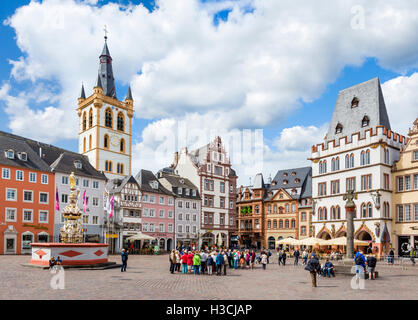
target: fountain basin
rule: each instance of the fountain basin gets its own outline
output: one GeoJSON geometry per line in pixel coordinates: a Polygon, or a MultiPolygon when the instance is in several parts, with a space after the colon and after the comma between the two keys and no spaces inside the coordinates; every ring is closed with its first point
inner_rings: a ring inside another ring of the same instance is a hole
{"type": "Polygon", "coordinates": [[[63,266],[88,266],[108,263],[108,244],[98,243],[31,243],[32,249],[32,256],[30,262],[31,265],[45,266],[49,266],[49,261],[52,256],[56,258],[60,256],[63,266]]]}

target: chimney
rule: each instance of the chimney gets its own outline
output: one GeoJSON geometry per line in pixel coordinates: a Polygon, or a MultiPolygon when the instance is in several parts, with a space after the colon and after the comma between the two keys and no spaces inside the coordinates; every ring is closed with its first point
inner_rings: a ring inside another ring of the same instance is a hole
{"type": "Polygon", "coordinates": [[[179,153],[177,152],[175,152],[174,155],[174,160],[173,167],[176,167],[177,166],[179,157],[179,153]]]}

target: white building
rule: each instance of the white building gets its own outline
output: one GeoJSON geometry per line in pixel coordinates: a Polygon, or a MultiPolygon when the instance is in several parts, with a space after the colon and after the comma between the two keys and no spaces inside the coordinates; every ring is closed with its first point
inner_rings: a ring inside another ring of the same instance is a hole
{"type": "Polygon", "coordinates": [[[199,192],[202,198],[201,211],[201,231],[199,239],[199,248],[202,244],[210,246],[218,243],[218,235],[221,234],[223,246],[229,246],[232,236],[237,237],[236,214],[236,183],[237,177],[234,170],[231,167],[230,161],[224,148],[220,137],[216,137],[211,143],[189,153],[185,147],[174,161],[174,172],[179,175],[188,179],[199,188],[199,192]]]}
{"type": "Polygon", "coordinates": [[[86,98],[83,85],[78,101],[79,133],[79,153],[86,155],[89,159],[90,163],[99,171],[104,171],[106,175],[109,179],[118,178],[123,178],[131,175],[132,135],[132,120],[134,109],[132,96],[130,87],[124,102],[117,99],[112,67],[112,61],[106,41],[100,59],[99,73],[93,94],[86,98]]]}
{"type": "Polygon", "coordinates": [[[376,78],[338,92],[339,93],[335,108],[328,132],[322,143],[312,147],[312,193],[315,209],[312,223],[315,236],[326,239],[346,235],[346,227],[345,202],[342,196],[350,189],[354,189],[358,194],[358,198],[355,202],[356,206],[356,214],[354,220],[354,238],[369,241],[377,253],[388,250],[392,228],[392,186],[391,169],[394,161],[398,160],[400,149],[406,142],[405,138],[391,131],[379,80],[376,78]]]}

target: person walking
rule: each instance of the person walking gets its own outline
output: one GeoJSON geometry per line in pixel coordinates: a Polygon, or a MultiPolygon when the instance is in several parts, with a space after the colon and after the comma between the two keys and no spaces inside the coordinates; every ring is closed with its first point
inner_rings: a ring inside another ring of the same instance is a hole
{"type": "Polygon", "coordinates": [[[278,253],[278,265],[280,266],[282,263],[282,258],[283,254],[282,250],[279,250],[278,253]]]}
{"type": "Polygon", "coordinates": [[[263,251],[261,254],[261,263],[264,271],[265,269],[266,271],[266,266],[268,262],[268,255],[263,251]]]}
{"type": "Polygon", "coordinates": [[[392,248],[391,248],[389,252],[388,259],[388,263],[392,264],[393,266],[394,262],[394,252],[392,248]]]}
{"type": "Polygon", "coordinates": [[[272,254],[270,250],[271,249],[268,249],[267,254],[267,264],[269,264],[269,259],[271,255],[272,257],[272,254]]]}
{"type": "Polygon", "coordinates": [[[224,275],[226,276],[227,264],[228,260],[227,253],[225,252],[223,252],[224,263],[223,266],[224,275]]]}
{"type": "Polygon", "coordinates": [[[194,272],[195,276],[196,274],[198,275],[200,274],[199,270],[201,265],[201,258],[199,252],[195,252],[194,256],[193,257],[193,262],[194,272]]]}
{"type": "Polygon", "coordinates": [[[175,270],[176,272],[180,272],[181,259],[180,254],[178,250],[175,251],[176,257],[176,266],[175,270]]]}
{"type": "Polygon", "coordinates": [[[176,254],[174,248],[169,256],[170,266],[170,273],[173,274],[174,274],[175,267],[177,263],[176,254]]]}
{"type": "Polygon", "coordinates": [[[282,256],[282,261],[284,267],[285,265],[287,256],[285,251],[283,249],[282,256]]]}
{"type": "Polygon", "coordinates": [[[187,262],[188,260],[188,255],[187,253],[183,251],[183,255],[181,256],[182,268],[182,272],[183,274],[187,274],[188,268],[187,262]]]}
{"type": "Polygon", "coordinates": [[[360,249],[356,254],[354,258],[354,263],[355,261],[357,279],[364,278],[365,264],[366,261],[362,251],[360,249]]]}
{"type": "Polygon", "coordinates": [[[294,265],[297,266],[298,264],[299,257],[300,253],[298,249],[297,248],[294,252],[294,265]]]}
{"type": "Polygon", "coordinates": [[[227,254],[228,258],[228,260],[229,268],[233,268],[233,255],[231,249],[229,249],[227,254]]]}
{"type": "Polygon", "coordinates": [[[193,255],[192,251],[189,251],[187,255],[187,268],[189,273],[192,273],[193,266],[193,262],[194,254],[193,255]]]}
{"type": "Polygon", "coordinates": [[[377,262],[377,260],[374,254],[369,254],[366,261],[367,263],[367,270],[369,274],[369,280],[375,280],[375,269],[377,262]]]}
{"type": "Polygon", "coordinates": [[[234,254],[233,258],[234,264],[234,269],[237,269],[238,267],[239,256],[239,252],[235,250],[234,249],[234,254]]]}
{"type": "Polygon", "coordinates": [[[126,272],[127,267],[128,255],[128,254],[125,249],[122,249],[121,256],[122,263],[121,272],[126,272]]]}
{"type": "Polygon", "coordinates": [[[250,263],[250,268],[253,269],[254,269],[254,265],[256,257],[256,254],[254,250],[251,250],[250,263]]]}
{"type": "Polygon", "coordinates": [[[308,253],[306,249],[305,249],[302,254],[303,264],[304,265],[306,266],[308,257],[308,253]]]}
{"type": "Polygon", "coordinates": [[[222,273],[222,266],[224,263],[224,258],[222,254],[221,255],[221,251],[219,251],[216,257],[216,263],[217,275],[219,275],[219,277],[222,273]]]}
{"type": "Polygon", "coordinates": [[[213,267],[213,262],[214,262],[212,254],[209,254],[207,258],[207,265],[208,275],[212,275],[213,267]]]}
{"type": "Polygon", "coordinates": [[[411,245],[410,254],[410,259],[413,264],[414,266],[415,264],[415,260],[416,252],[414,247],[412,246],[411,245]]]}
{"type": "Polygon", "coordinates": [[[312,253],[311,258],[308,262],[305,268],[305,270],[309,271],[310,273],[311,278],[312,282],[312,287],[317,287],[317,274],[320,273],[321,269],[321,267],[319,261],[314,253],[312,253]]]}
{"type": "Polygon", "coordinates": [[[205,273],[207,266],[207,260],[208,256],[206,252],[204,251],[202,251],[200,255],[201,259],[201,274],[205,274],[205,273]]]}

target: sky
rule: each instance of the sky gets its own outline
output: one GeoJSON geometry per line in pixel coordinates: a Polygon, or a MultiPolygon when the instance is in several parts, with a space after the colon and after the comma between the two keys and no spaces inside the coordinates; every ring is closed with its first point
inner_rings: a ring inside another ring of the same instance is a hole
{"type": "Polygon", "coordinates": [[[109,32],[108,46],[112,56],[118,98],[124,100],[129,84],[132,88],[135,110],[133,125],[133,175],[142,168],[156,171],[171,164],[174,152],[184,147],[190,150],[208,143],[217,135],[221,136],[231,156],[232,165],[239,177],[238,183],[246,185],[256,173],[262,172],[266,179],[282,169],[309,166],[310,146],[322,142],[340,90],[376,77],[380,79],[392,129],[404,136],[418,115],[418,43],[415,38],[418,27],[418,0],[390,2],[383,0],[370,1],[218,0],[191,0],[119,1],[75,0],[13,1],[0,1],[0,41],[0,129],[78,152],[76,106],[82,82],[90,96],[96,78],[106,25],[109,32]]]}

